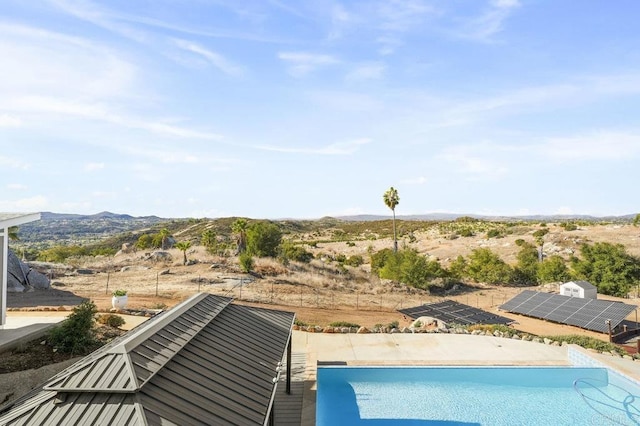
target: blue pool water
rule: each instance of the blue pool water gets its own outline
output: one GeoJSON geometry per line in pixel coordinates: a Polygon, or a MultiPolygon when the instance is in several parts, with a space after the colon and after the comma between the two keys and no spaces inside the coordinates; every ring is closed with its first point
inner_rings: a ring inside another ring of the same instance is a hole
{"type": "Polygon", "coordinates": [[[317,367],[317,404],[316,425],[321,426],[350,425],[383,426],[394,425],[404,426],[523,425],[640,425],[640,388],[619,376],[610,374],[605,368],[553,367],[395,367],[391,368],[365,367],[317,367]]]}

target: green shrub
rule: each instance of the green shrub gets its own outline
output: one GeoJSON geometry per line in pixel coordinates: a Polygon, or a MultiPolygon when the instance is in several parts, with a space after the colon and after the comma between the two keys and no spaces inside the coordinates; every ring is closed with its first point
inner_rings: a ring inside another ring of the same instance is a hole
{"type": "Polygon", "coordinates": [[[562,342],[566,342],[570,344],[575,344],[587,349],[593,349],[602,352],[611,352],[613,351],[621,355],[625,355],[626,353],[623,349],[614,344],[591,337],[579,335],[561,335],[559,336],[542,336],[553,341],[562,342]]]}
{"type": "Polygon", "coordinates": [[[115,296],[119,297],[127,295],[127,291],[122,289],[118,289],[113,292],[113,296],[115,296]]]}
{"type": "Polygon", "coordinates": [[[468,228],[464,227],[466,228],[461,228],[458,233],[460,236],[465,237],[473,237],[474,235],[473,231],[469,228],[468,228]]]}
{"type": "Polygon", "coordinates": [[[492,229],[488,231],[486,236],[488,239],[493,238],[497,238],[501,236],[501,234],[499,230],[495,229],[492,229]]]}
{"type": "Polygon", "coordinates": [[[562,223],[559,225],[567,231],[574,231],[578,229],[577,225],[575,223],[569,222],[564,222],[566,223],[562,223]]]}
{"type": "Polygon", "coordinates": [[[244,252],[239,255],[239,262],[241,269],[243,272],[248,273],[253,269],[254,263],[253,257],[247,252],[244,252]]]}
{"type": "Polygon", "coordinates": [[[97,322],[101,324],[106,325],[110,327],[117,328],[125,324],[125,320],[121,316],[113,314],[106,314],[102,315],[98,315],[97,322]]]}
{"type": "Polygon", "coordinates": [[[363,257],[359,255],[353,255],[346,259],[344,263],[349,266],[357,267],[363,265],[364,261],[363,257]]]}
{"type": "Polygon", "coordinates": [[[86,301],[72,309],[73,313],[60,325],[54,328],[49,332],[48,337],[49,343],[62,353],[81,354],[86,353],[95,342],[94,330],[95,320],[95,315],[97,312],[97,306],[91,301],[86,301]]]}
{"type": "Polygon", "coordinates": [[[390,329],[398,329],[399,327],[399,322],[397,321],[392,321],[386,326],[390,329]]]}
{"type": "Polygon", "coordinates": [[[305,249],[299,245],[295,245],[289,242],[281,244],[280,249],[280,254],[279,258],[283,260],[289,260],[296,261],[304,263],[309,263],[314,258],[313,254],[305,249]]]}
{"type": "Polygon", "coordinates": [[[329,326],[334,327],[338,327],[359,328],[360,326],[359,324],[347,322],[345,321],[337,321],[330,323],[329,326]]]}
{"type": "Polygon", "coordinates": [[[300,327],[308,326],[308,323],[304,322],[305,321],[300,320],[297,318],[295,318],[294,323],[296,325],[300,327]]]}

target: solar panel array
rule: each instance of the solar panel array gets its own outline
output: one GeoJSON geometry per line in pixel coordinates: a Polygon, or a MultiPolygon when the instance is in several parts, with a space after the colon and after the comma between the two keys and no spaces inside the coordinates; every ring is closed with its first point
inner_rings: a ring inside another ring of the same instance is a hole
{"type": "Polygon", "coordinates": [[[413,308],[401,309],[400,312],[414,319],[424,316],[431,317],[447,323],[452,323],[464,325],[479,324],[509,324],[515,321],[507,318],[476,308],[450,300],[446,300],[442,302],[421,305],[413,308]]]}
{"type": "Polygon", "coordinates": [[[612,329],[619,325],[637,306],[625,304],[621,302],[580,298],[554,294],[525,290],[499,307],[501,310],[574,326],[604,333],[608,333],[609,327],[607,321],[611,322],[612,329]]]}

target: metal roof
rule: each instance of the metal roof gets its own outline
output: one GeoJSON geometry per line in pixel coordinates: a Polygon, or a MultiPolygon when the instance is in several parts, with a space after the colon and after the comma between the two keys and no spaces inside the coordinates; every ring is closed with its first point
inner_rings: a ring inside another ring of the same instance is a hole
{"type": "Polygon", "coordinates": [[[616,327],[632,312],[637,309],[637,306],[614,301],[590,299],[525,290],[499,307],[500,309],[506,311],[578,327],[603,333],[607,333],[609,329],[609,321],[612,329],[616,327]]]}
{"type": "Polygon", "coordinates": [[[38,220],[42,217],[40,213],[12,213],[0,212],[0,228],[7,228],[20,225],[38,220]]]}
{"type": "Polygon", "coordinates": [[[486,311],[451,300],[445,300],[445,301],[428,304],[424,304],[416,307],[398,310],[402,313],[414,319],[424,316],[432,317],[450,324],[454,323],[463,325],[480,324],[509,324],[514,322],[514,320],[486,311]]]}
{"type": "Polygon", "coordinates": [[[594,285],[586,281],[569,281],[569,282],[562,284],[561,287],[563,286],[572,284],[577,286],[585,290],[589,290],[596,289],[598,288],[594,285]]]}
{"type": "Polygon", "coordinates": [[[53,377],[39,389],[25,396],[0,413],[0,424],[116,424],[120,425],[175,424],[222,424],[265,425],[268,419],[281,366],[290,337],[295,313],[232,304],[232,299],[200,293],[176,307],[146,322],[53,377]]]}

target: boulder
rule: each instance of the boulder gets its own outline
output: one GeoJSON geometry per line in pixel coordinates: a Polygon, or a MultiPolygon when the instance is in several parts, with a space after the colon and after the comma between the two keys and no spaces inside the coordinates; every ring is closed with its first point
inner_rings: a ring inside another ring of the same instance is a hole
{"type": "Polygon", "coordinates": [[[7,292],[19,292],[30,291],[34,289],[50,289],[50,281],[47,276],[33,269],[28,265],[24,263],[9,249],[7,269],[8,274],[7,281],[7,292]]]}
{"type": "Polygon", "coordinates": [[[172,261],[172,256],[169,252],[163,251],[155,251],[151,253],[145,258],[145,260],[149,260],[157,262],[163,261],[164,262],[168,261],[172,261]]]}

